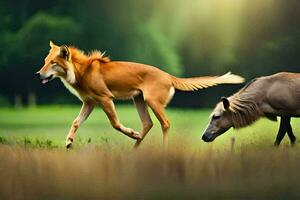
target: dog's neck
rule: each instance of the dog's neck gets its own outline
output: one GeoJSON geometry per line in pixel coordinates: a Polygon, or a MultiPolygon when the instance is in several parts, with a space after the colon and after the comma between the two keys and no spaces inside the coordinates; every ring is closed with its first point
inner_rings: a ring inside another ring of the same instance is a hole
{"type": "Polygon", "coordinates": [[[66,75],[63,79],[69,84],[72,86],[75,86],[73,85],[77,84],[77,80],[79,80],[81,75],[83,75],[79,72],[82,71],[84,71],[84,66],[83,66],[80,64],[73,62],[66,64],[68,65],[68,69],[66,75]],[[80,67],[80,70],[79,69],[80,67]]]}
{"type": "Polygon", "coordinates": [[[66,88],[80,100],[82,101],[82,97],[81,96],[77,90],[79,82],[77,81],[80,75],[74,64],[68,64],[70,65],[68,69],[67,74],[65,77],[60,77],[60,79],[66,88]]]}
{"type": "Polygon", "coordinates": [[[77,71],[74,65],[72,64],[67,64],[69,65],[68,68],[65,80],[71,85],[74,85],[76,82],[76,71],[77,71]]]}

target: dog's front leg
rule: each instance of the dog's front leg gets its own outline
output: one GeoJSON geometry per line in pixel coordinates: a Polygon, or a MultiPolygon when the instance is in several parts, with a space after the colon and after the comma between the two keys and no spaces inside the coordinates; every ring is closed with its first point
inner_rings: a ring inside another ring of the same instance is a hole
{"type": "Polygon", "coordinates": [[[119,121],[116,113],[114,104],[112,99],[108,97],[102,97],[98,99],[104,111],[109,119],[112,126],[117,130],[134,139],[140,139],[142,138],[140,133],[130,128],[128,128],[122,125],[119,121]]]}
{"type": "Polygon", "coordinates": [[[70,130],[67,136],[66,141],[66,147],[67,149],[70,148],[73,142],[76,132],[79,127],[88,117],[92,111],[95,106],[95,103],[93,102],[83,102],[83,104],[79,114],[73,122],[70,130]]]}

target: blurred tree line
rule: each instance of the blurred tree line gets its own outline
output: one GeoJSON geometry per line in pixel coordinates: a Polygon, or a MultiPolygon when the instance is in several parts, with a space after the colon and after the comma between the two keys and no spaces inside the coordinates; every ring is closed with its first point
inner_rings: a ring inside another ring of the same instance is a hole
{"type": "MultiPolygon", "coordinates": [[[[90,0],[86,1],[72,0],[54,0],[50,1],[28,0],[0,1],[0,105],[8,105],[35,104],[36,100],[39,104],[52,103],[74,103],[78,100],[67,92],[57,79],[46,85],[42,85],[35,73],[42,65],[49,50],[49,39],[59,44],[71,44],[87,52],[94,49],[105,50],[112,60],[125,60],[145,63],[156,66],[174,75],[183,77],[222,74],[228,71],[243,75],[248,80],[257,76],[266,75],[281,71],[290,71],[297,72],[300,65],[300,0],[283,1],[273,0],[266,1],[256,0],[184,0],[125,0],[90,0]]],[[[197,107],[210,106],[217,102],[220,96],[229,95],[242,86],[218,86],[218,87],[192,93],[178,92],[171,104],[175,106],[197,107]]]]}

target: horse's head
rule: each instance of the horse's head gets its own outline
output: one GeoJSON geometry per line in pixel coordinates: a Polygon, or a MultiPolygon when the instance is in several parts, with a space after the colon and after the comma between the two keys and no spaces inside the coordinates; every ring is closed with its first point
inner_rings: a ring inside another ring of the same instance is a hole
{"type": "Polygon", "coordinates": [[[211,120],[208,126],[205,130],[203,134],[202,139],[206,142],[211,142],[217,137],[225,132],[230,128],[233,126],[232,117],[230,109],[230,103],[228,99],[224,97],[222,97],[222,101],[216,105],[215,109],[214,110],[211,115],[211,120]]]}

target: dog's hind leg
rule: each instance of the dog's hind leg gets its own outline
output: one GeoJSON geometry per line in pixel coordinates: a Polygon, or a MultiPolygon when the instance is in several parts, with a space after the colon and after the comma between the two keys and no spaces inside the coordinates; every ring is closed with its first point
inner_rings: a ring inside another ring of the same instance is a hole
{"type": "Polygon", "coordinates": [[[139,147],[139,146],[146,135],[149,132],[153,125],[153,123],[150,116],[148,111],[146,102],[144,101],[143,94],[140,94],[134,97],[133,96],[133,100],[137,109],[138,113],[140,117],[143,128],[142,126],[141,137],[141,139],[138,139],[135,144],[134,147],[135,148],[139,147]]]}
{"type": "Polygon", "coordinates": [[[149,99],[148,98],[147,103],[150,107],[159,121],[160,122],[163,134],[163,143],[166,148],[168,144],[168,132],[170,127],[170,123],[165,114],[165,110],[164,108],[165,106],[158,101],[153,100],[149,99]]]}
{"type": "Polygon", "coordinates": [[[275,146],[279,146],[287,131],[287,128],[290,121],[290,117],[281,117],[279,130],[277,135],[276,140],[274,143],[275,146]]]}
{"type": "Polygon", "coordinates": [[[115,112],[115,107],[112,99],[108,97],[99,97],[98,100],[103,110],[106,114],[112,126],[117,130],[134,139],[141,139],[141,134],[138,132],[130,128],[128,128],[124,126],[119,122],[116,111],[115,112]]]}
{"type": "Polygon", "coordinates": [[[175,91],[173,87],[167,84],[163,85],[159,85],[153,84],[149,87],[144,89],[144,98],[146,102],[152,110],[155,115],[159,121],[160,122],[163,134],[163,143],[165,148],[167,148],[168,144],[168,132],[170,127],[170,123],[165,113],[165,108],[168,103],[172,98],[174,94],[175,91]]]}
{"type": "Polygon", "coordinates": [[[73,142],[76,132],[79,127],[88,117],[94,108],[95,107],[95,103],[91,102],[83,102],[83,104],[81,110],[79,114],[73,122],[70,130],[67,136],[66,141],[66,147],[67,149],[70,148],[73,142]]]}
{"type": "Polygon", "coordinates": [[[290,121],[289,119],[287,126],[287,133],[288,135],[292,146],[295,144],[296,140],[296,138],[294,134],[293,133],[290,121]]]}

